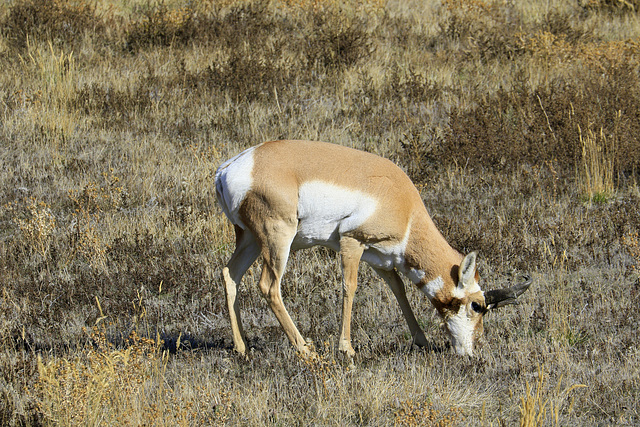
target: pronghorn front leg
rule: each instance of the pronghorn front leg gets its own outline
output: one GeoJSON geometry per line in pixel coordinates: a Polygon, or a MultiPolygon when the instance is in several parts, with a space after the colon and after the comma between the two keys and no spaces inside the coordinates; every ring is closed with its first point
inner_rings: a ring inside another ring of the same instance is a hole
{"type": "Polygon", "coordinates": [[[406,296],[406,292],[404,283],[396,270],[387,271],[382,269],[374,268],[375,271],[384,279],[391,289],[395,296],[400,306],[402,312],[406,320],[413,338],[413,342],[418,346],[423,347],[427,345],[427,341],[423,331],[420,327],[411,308],[406,296]]]}
{"type": "Polygon", "coordinates": [[[351,344],[350,326],[353,301],[354,296],[357,286],[357,280],[359,263],[365,247],[357,240],[352,238],[343,236],[340,241],[340,249],[341,265],[343,276],[343,297],[342,320],[341,332],[339,342],[339,350],[351,357],[356,353],[351,344]]]}

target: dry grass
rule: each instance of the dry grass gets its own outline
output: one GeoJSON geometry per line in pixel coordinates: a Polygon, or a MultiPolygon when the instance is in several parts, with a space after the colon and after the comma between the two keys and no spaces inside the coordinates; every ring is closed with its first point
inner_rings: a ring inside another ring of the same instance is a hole
{"type": "MultiPolygon", "coordinates": [[[[561,376],[554,390],[547,391],[548,395],[545,397],[544,385],[545,386],[543,369],[539,367],[539,373],[534,388],[527,382],[525,396],[521,397],[521,409],[520,427],[531,427],[541,425],[559,425],[559,413],[564,403],[571,395],[572,391],[587,386],[582,384],[576,384],[561,390],[562,376],[561,376]]],[[[570,415],[575,400],[571,399],[567,411],[570,415]]]]}
{"type": "Polygon", "coordinates": [[[640,99],[638,2],[631,1],[426,1],[235,0],[194,2],[19,0],[0,5],[0,194],[0,425],[114,424],[251,425],[636,425],[640,420],[640,354],[638,350],[639,232],[640,99]],[[355,370],[336,350],[340,297],[338,264],[334,254],[322,249],[293,254],[283,288],[285,302],[302,333],[315,341],[320,358],[306,361],[296,357],[256,286],[260,267],[252,267],[239,291],[250,348],[248,361],[233,354],[220,273],[233,248],[233,231],[216,206],[213,173],[222,160],[259,141],[281,138],[321,139],[387,156],[404,168],[419,187],[432,217],[452,245],[462,251],[479,250],[484,289],[500,287],[524,270],[534,275],[534,285],[521,304],[487,316],[483,346],[472,360],[452,355],[433,310],[414,289],[408,296],[433,346],[424,350],[411,348],[406,326],[391,292],[363,265],[354,311],[355,370]]]}
{"type": "Polygon", "coordinates": [[[614,175],[616,170],[615,160],[616,158],[616,145],[608,140],[602,129],[599,134],[594,133],[590,128],[584,138],[581,129],[578,127],[580,140],[582,147],[581,177],[580,184],[583,193],[587,196],[589,201],[605,201],[613,195],[615,190],[615,179],[614,175]]]}
{"type": "Polygon", "coordinates": [[[154,340],[138,336],[134,330],[120,349],[107,339],[104,328],[94,327],[90,335],[91,343],[70,358],[63,357],[44,362],[39,355],[37,360],[38,378],[31,393],[36,407],[41,413],[45,424],[66,425],[101,425],[108,420],[137,425],[195,425],[223,423],[227,421],[228,397],[224,392],[214,395],[205,388],[190,390],[188,394],[183,390],[174,390],[168,382],[166,373],[170,353],[163,349],[164,342],[158,338],[154,340]]]}

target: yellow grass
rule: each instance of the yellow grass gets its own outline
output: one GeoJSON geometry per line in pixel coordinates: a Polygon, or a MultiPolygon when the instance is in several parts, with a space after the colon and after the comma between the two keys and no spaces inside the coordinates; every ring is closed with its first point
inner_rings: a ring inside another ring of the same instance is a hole
{"type": "MultiPolygon", "coordinates": [[[[520,423],[520,427],[533,427],[545,425],[562,425],[559,421],[559,411],[569,397],[572,391],[588,386],[581,384],[575,384],[562,389],[562,375],[558,380],[556,387],[552,390],[547,390],[545,386],[545,376],[543,367],[539,367],[538,372],[538,376],[535,385],[531,386],[527,380],[526,385],[526,390],[525,394],[521,399],[520,412],[521,410],[520,423]]],[[[573,409],[574,400],[571,399],[567,410],[570,414],[573,409]]]]}

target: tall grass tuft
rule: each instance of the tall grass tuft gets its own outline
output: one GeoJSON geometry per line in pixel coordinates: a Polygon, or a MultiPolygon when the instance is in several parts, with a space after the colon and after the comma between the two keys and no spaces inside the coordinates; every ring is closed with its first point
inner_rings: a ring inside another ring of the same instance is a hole
{"type": "Polygon", "coordinates": [[[605,202],[611,198],[615,192],[615,177],[617,150],[616,140],[615,137],[607,137],[601,127],[598,133],[589,128],[584,136],[582,130],[578,124],[579,138],[582,150],[580,170],[578,175],[580,190],[583,195],[591,202],[605,202]]]}
{"type": "MultiPolygon", "coordinates": [[[[129,338],[125,348],[119,350],[108,340],[104,331],[95,327],[91,333],[92,342],[80,354],[69,357],[57,357],[45,363],[38,355],[38,378],[35,389],[35,398],[46,419],[58,425],[98,425],[107,420],[131,420],[131,417],[145,414],[157,416],[160,408],[154,408],[154,401],[148,399],[147,393],[156,393],[161,397],[167,392],[164,382],[164,375],[169,355],[161,350],[161,343],[140,337],[134,331],[129,338]]],[[[164,399],[160,399],[157,403],[162,404],[164,399]]]]}
{"type": "MultiPolygon", "coordinates": [[[[520,427],[534,427],[544,425],[552,425],[556,426],[561,425],[559,421],[559,413],[569,396],[571,392],[579,388],[583,388],[588,386],[581,384],[575,384],[562,389],[562,377],[561,375],[556,386],[553,390],[545,390],[545,376],[543,367],[539,367],[537,380],[533,388],[527,380],[525,396],[521,397],[520,416],[520,427]]],[[[566,411],[570,413],[573,409],[573,400],[572,398],[566,411]]]]}
{"type": "Polygon", "coordinates": [[[34,42],[28,40],[26,53],[23,59],[25,72],[33,75],[34,84],[30,94],[24,94],[30,102],[25,102],[30,119],[34,122],[40,143],[50,148],[55,161],[59,163],[63,161],[63,151],[79,123],[79,116],[75,108],[70,105],[76,96],[78,73],[76,61],[73,51],[67,52],[63,49],[56,48],[51,41],[45,44],[34,42]]]}

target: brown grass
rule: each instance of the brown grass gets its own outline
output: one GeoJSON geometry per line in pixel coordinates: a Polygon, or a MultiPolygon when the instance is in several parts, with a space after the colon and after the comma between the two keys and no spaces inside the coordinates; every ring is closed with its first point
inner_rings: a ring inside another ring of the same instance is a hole
{"type": "Polygon", "coordinates": [[[114,424],[245,425],[635,425],[639,423],[638,270],[640,130],[639,27],[635,1],[427,1],[237,0],[190,2],[18,0],[0,5],[0,203],[0,425],[114,424]],[[222,160],[259,141],[281,138],[321,139],[387,156],[404,168],[419,187],[433,219],[452,245],[462,251],[479,250],[483,288],[502,287],[523,271],[531,272],[535,283],[520,304],[486,316],[484,346],[472,360],[453,356],[431,306],[413,289],[408,296],[432,345],[426,350],[412,349],[404,320],[390,291],[363,265],[353,313],[354,368],[335,349],[339,321],[339,268],[334,254],[324,248],[292,254],[283,287],[285,302],[302,333],[316,343],[319,359],[304,361],[295,355],[256,287],[260,267],[250,269],[239,292],[250,348],[248,361],[233,354],[220,273],[233,248],[233,231],[216,206],[213,173],[222,160]]]}

